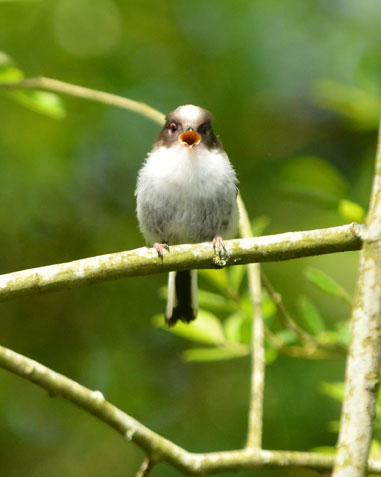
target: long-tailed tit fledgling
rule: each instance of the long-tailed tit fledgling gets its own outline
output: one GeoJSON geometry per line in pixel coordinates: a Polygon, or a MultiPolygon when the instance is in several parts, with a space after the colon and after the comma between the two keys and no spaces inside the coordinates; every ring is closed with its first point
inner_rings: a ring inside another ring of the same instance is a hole
{"type": "MultiPolygon", "coordinates": [[[[161,257],[165,248],[176,244],[212,241],[215,247],[223,248],[222,238],[233,238],[236,232],[238,219],[236,174],[222,145],[212,128],[212,116],[208,111],[193,105],[184,105],[177,108],[166,116],[166,121],[139,173],[136,190],[137,204],[137,212],[140,228],[148,244],[153,245],[161,257]]],[[[197,270],[169,272],[167,305],[165,315],[166,323],[170,326],[174,325],[179,319],[187,323],[196,318],[198,309],[197,270]]]]}

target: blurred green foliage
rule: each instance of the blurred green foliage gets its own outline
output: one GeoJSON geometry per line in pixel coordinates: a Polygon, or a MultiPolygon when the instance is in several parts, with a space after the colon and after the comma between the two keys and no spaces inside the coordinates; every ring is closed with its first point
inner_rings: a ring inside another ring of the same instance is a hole
{"type": "MultiPolygon", "coordinates": [[[[28,2],[0,1],[0,81],[43,75],[141,100],[165,112],[190,101],[210,109],[215,117],[215,126],[238,173],[241,190],[257,235],[337,225],[353,220],[362,221],[367,207],[374,162],[377,123],[380,106],[381,11],[379,1],[271,0],[164,2],[153,0],[139,3],[116,0],[58,0],[28,2]]],[[[151,318],[164,308],[158,292],[166,277],[157,276],[128,279],[84,289],[22,299],[2,304],[1,343],[104,393],[106,397],[151,428],[194,452],[238,448],[244,443],[248,408],[250,311],[243,266],[229,270],[202,272],[200,302],[205,311],[192,327],[175,329],[179,333],[194,333],[192,343],[153,325],[151,318]]],[[[158,126],[132,113],[84,101],[44,93],[0,92],[0,251],[1,273],[140,246],[142,242],[135,216],[134,189],[137,171],[158,132],[158,126]]],[[[2,475],[69,476],[134,475],[143,454],[95,419],[2,371],[0,393],[0,436],[2,447],[2,475]]],[[[267,370],[265,399],[264,448],[304,450],[320,446],[332,447],[337,439],[326,424],[339,419],[340,402],[321,392],[321,384],[343,380],[344,359],[308,360],[288,356],[267,339],[267,370]]],[[[358,254],[346,253],[262,266],[296,323],[323,341],[347,346],[349,337],[348,304],[355,283],[358,254]]],[[[282,348],[300,346],[298,335],[284,326],[268,295],[263,295],[266,324],[282,348]]],[[[279,471],[257,471],[256,476],[317,475],[312,472],[279,471]]],[[[154,470],[154,475],[179,475],[165,465],[154,470]]]]}

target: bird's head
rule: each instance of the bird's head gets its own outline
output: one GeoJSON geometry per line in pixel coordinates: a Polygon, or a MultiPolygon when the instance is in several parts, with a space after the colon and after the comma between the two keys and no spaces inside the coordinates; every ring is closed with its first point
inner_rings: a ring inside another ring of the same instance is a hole
{"type": "Polygon", "coordinates": [[[155,145],[158,146],[170,147],[176,145],[180,145],[190,150],[194,148],[203,147],[211,150],[222,146],[212,127],[212,115],[206,110],[197,106],[191,105],[184,105],[178,107],[167,115],[165,124],[156,141],[155,145]]]}

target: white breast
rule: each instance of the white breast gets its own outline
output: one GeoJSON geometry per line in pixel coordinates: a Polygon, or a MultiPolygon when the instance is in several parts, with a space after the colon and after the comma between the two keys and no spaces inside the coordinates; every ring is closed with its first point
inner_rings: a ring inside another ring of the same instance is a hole
{"type": "Polygon", "coordinates": [[[225,152],[214,150],[210,151],[205,148],[189,148],[185,146],[179,145],[168,148],[162,146],[149,154],[139,174],[138,188],[145,185],[141,182],[146,180],[157,190],[161,190],[165,195],[174,196],[179,200],[188,196],[202,196],[206,197],[213,196],[217,190],[226,187],[235,193],[235,173],[225,152]]]}
{"type": "Polygon", "coordinates": [[[159,228],[165,228],[164,236],[176,243],[206,240],[210,236],[207,227],[209,223],[212,230],[214,230],[214,224],[226,223],[227,219],[231,223],[226,225],[226,232],[235,228],[236,218],[236,178],[235,173],[225,152],[215,150],[211,151],[203,147],[189,148],[180,144],[168,148],[164,147],[157,148],[149,154],[142,168],[139,173],[136,191],[137,199],[137,210],[140,226],[147,241],[152,242],[160,240],[156,232],[159,228]],[[210,200],[211,206],[208,210],[209,217],[205,218],[205,212],[199,208],[200,200],[210,200]]]}

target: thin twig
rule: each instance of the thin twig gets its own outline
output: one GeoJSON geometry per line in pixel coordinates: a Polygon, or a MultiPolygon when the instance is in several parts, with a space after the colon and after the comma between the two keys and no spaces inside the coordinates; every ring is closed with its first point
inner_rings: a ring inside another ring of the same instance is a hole
{"type": "MultiPolygon", "coordinates": [[[[334,456],[308,452],[279,451],[247,449],[199,454],[189,452],[154,432],[107,401],[100,391],[93,391],[31,359],[6,348],[0,346],[0,366],[48,391],[50,395],[61,397],[67,400],[93,415],[117,431],[129,441],[133,442],[141,448],[156,462],[164,461],[185,473],[196,474],[235,472],[260,468],[307,468],[322,471],[333,469],[334,456]]],[[[381,461],[370,461],[368,469],[370,473],[381,475],[381,461]]]]}
{"type": "Polygon", "coordinates": [[[147,457],[146,457],[143,462],[141,466],[136,475],[136,477],[146,477],[150,474],[153,467],[154,467],[155,463],[154,461],[147,457]]]}
{"type": "MultiPolygon", "coordinates": [[[[265,359],[264,326],[262,312],[262,298],[260,265],[257,263],[252,263],[248,265],[248,276],[249,292],[253,307],[252,322],[251,355],[251,384],[249,410],[248,430],[248,434],[246,447],[252,449],[260,449],[262,445],[263,423],[263,406],[265,379],[265,359]]],[[[239,194],[237,199],[240,216],[240,233],[241,237],[247,238],[252,236],[251,224],[243,200],[239,194]]]]}
{"type": "Polygon", "coordinates": [[[369,210],[367,217],[363,248],[360,260],[360,267],[352,315],[352,335],[347,362],[345,389],[345,397],[343,405],[338,446],[338,452],[333,477],[357,477],[365,475],[368,456],[371,442],[376,411],[376,405],[379,382],[379,372],[381,360],[381,120],[380,122],[375,170],[369,210]]]}
{"type": "Polygon", "coordinates": [[[309,352],[313,353],[313,349],[322,348],[330,351],[334,351],[336,356],[343,356],[343,348],[334,343],[325,343],[317,337],[310,334],[301,328],[291,316],[288,312],[283,303],[281,295],[276,292],[268,278],[262,270],[261,276],[264,288],[266,289],[271,299],[275,305],[282,320],[285,326],[292,330],[299,336],[300,340],[308,345],[309,352]]]}
{"type": "Polygon", "coordinates": [[[319,348],[315,346],[301,346],[289,345],[282,343],[284,342],[270,330],[267,328],[265,328],[265,334],[273,346],[276,348],[278,352],[294,358],[315,359],[341,359],[345,357],[345,350],[339,347],[323,346],[319,348]]]}
{"type": "Polygon", "coordinates": [[[44,77],[37,77],[6,83],[0,83],[0,88],[9,90],[18,89],[39,89],[68,95],[90,100],[133,111],[146,117],[162,125],[166,116],[157,110],[144,103],[112,94],[84,87],[53,79],[44,77]]]}
{"type": "Polygon", "coordinates": [[[276,292],[269,280],[262,270],[261,276],[263,285],[277,309],[280,316],[283,321],[285,326],[294,331],[299,337],[303,341],[317,343],[315,337],[311,335],[301,328],[289,314],[284,305],[280,294],[276,292]]]}
{"type": "Polygon", "coordinates": [[[0,275],[0,301],[9,300],[22,295],[74,288],[130,276],[137,276],[179,270],[222,267],[229,265],[236,265],[254,262],[275,261],[359,249],[362,243],[362,230],[356,223],[348,225],[324,229],[242,239],[231,240],[224,242],[228,253],[228,258],[222,262],[214,252],[210,243],[172,246],[170,253],[165,254],[163,260],[159,258],[155,249],[141,248],[129,251],[104,255],[53,265],[0,275]]]}

